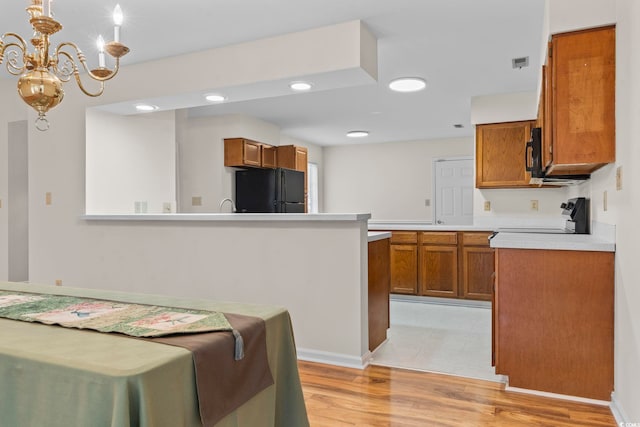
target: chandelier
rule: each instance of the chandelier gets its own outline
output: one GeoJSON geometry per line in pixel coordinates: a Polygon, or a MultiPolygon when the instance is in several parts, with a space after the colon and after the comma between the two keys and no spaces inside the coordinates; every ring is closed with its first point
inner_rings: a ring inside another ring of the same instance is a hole
{"type": "Polygon", "coordinates": [[[19,95],[26,103],[37,111],[36,128],[43,131],[50,127],[45,114],[62,101],[64,93],[62,83],[70,80],[73,75],[82,92],[92,98],[103,94],[105,82],[113,78],[118,72],[120,58],[129,52],[129,48],[120,43],[120,30],[123,20],[123,15],[120,6],[116,6],[113,14],[114,24],[114,40],[105,44],[101,35],[98,39],[98,68],[89,69],[84,54],[73,42],[62,42],[50,53],[50,36],[62,29],[62,25],[54,19],[51,10],[51,0],[31,0],[31,5],[26,8],[34,33],[30,41],[34,51],[29,53],[27,42],[20,35],[10,32],[3,34],[0,38],[0,65],[6,55],[6,67],[8,72],[19,77],[17,86],[19,95]],[[98,89],[94,92],[87,90],[82,82],[80,74],[81,69],[93,80],[99,83],[98,89]],[[115,59],[114,69],[110,69],[105,66],[105,51],[115,59]]]}

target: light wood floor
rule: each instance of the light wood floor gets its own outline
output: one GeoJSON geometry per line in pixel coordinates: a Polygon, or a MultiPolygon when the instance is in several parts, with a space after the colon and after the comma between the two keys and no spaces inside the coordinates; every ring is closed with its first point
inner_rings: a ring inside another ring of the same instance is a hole
{"type": "Polygon", "coordinates": [[[503,426],[507,427],[530,426],[557,426],[566,427],[601,426],[614,427],[616,423],[608,407],[584,404],[505,391],[500,383],[469,379],[445,375],[376,366],[371,366],[364,370],[351,369],[309,362],[299,362],[300,374],[311,427],[376,426],[503,426]]]}

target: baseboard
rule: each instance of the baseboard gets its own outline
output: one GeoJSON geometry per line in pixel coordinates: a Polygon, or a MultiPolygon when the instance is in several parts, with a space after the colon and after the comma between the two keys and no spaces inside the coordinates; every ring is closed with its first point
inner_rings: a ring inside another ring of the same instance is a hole
{"type": "Polygon", "coordinates": [[[491,309],[491,302],[489,301],[472,300],[464,299],[446,298],[410,295],[394,294],[390,294],[390,301],[409,302],[432,304],[446,305],[479,308],[484,308],[491,309]]]}
{"type": "Polygon", "coordinates": [[[618,426],[623,426],[632,425],[625,413],[617,398],[616,393],[612,391],[610,408],[618,426]]]}
{"type": "Polygon", "coordinates": [[[307,349],[297,348],[297,356],[298,360],[322,363],[327,364],[351,368],[362,369],[366,368],[370,364],[371,358],[371,352],[367,351],[362,357],[352,356],[344,354],[307,349]]]}
{"type": "Polygon", "coordinates": [[[512,387],[507,384],[505,387],[505,391],[509,391],[514,392],[552,398],[577,402],[590,404],[602,406],[610,406],[610,402],[606,401],[575,396],[554,393],[535,390],[512,387]]]}

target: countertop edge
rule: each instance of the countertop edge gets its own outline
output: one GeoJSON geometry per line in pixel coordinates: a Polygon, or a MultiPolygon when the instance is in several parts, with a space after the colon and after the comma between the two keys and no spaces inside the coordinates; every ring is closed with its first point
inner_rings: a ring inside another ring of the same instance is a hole
{"type": "Polygon", "coordinates": [[[391,233],[389,232],[368,232],[368,242],[370,243],[372,242],[391,238],[391,233]]]}
{"type": "Polygon", "coordinates": [[[367,213],[305,214],[273,213],[268,214],[240,213],[230,213],[188,214],[183,214],[87,214],[79,216],[82,220],[93,221],[200,221],[223,222],[244,222],[248,221],[265,222],[273,222],[290,221],[305,222],[358,221],[366,222],[372,215],[367,213]]]}

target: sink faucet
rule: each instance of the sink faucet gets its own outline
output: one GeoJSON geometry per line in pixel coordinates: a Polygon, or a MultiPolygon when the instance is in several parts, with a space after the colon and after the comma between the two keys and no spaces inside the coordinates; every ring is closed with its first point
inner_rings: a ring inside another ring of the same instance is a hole
{"type": "Polygon", "coordinates": [[[222,212],[223,204],[224,206],[225,202],[230,202],[232,207],[232,212],[235,213],[237,212],[235,204],[233,200],[229,198],[224,198],[220,203],[219,208],[220,212],[222,212]]]}

